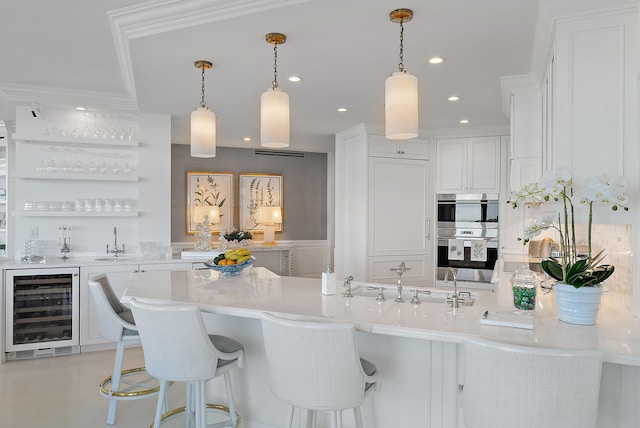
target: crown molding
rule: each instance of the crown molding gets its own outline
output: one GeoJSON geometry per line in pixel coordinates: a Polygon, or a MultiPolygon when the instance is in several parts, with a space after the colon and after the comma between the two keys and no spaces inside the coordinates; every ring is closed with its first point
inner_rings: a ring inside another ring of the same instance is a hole
{"type": "Polygon", "coordinates": [[[181,0],[154,0],[144,3],[110,11],[108,15],[112,24],[130,40],[227,19],[307,2],[312,0],[193,0],[189,1],[181,0]]]}

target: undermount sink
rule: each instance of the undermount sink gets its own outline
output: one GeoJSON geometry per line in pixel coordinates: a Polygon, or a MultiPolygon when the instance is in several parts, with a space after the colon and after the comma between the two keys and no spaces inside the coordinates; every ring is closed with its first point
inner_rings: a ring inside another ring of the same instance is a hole
{"type": "MultiPolygon", "coordinates": [[[[431,288],[411,287],[404,287],[402,293],[402,297],[407,303],[412,301],[413,295],[413,290],[419,290],[418,297],[421,303],[443,304],[447,303],[447,298],[453,294],[443,290],[439,290],[431,288]],[[426,290],[429,294],[424,293],[426,290]]],[[[375,284],[373,289],[368,288],[368,285],[355,285],[352,289],[353,296],[357,296],[368,297],[376,299],[379,293],[379,288],[381,285],[375,284]]],[[[393,286],[384,286],[384,294],[386,301],[393,302],[397,295],[397,287],[393,286]]],[[[459,300],[459,306],[473,306],[476,300],[476,296],[462,292],[464,300],[459,300]]]]}
{"type": "Polygon", "coordinates": [[[95,261],[101,261],[116,262],[120,262],[132,260],[129,258],[119,257],[115,257],[111,256],[109,257],[99,257],[95,258],[95,261]]]}

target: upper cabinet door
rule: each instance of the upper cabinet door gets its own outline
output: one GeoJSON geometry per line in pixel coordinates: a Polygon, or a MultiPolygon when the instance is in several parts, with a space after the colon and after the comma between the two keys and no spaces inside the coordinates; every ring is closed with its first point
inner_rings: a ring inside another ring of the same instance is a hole
{"type": "Polygon", "coordinates": [[[500,176],[501,172],[500,163],[500,137],[495,136],[489,137],[477,137],[468,139],[467,157],[468,161],[468,190],[481,193],[499,193],[500,189],[500,176]]]}
{"type": "Polygon", "coordinates": [[[453,139],[439,139],[437,142],[437,193],[452,193],[465,192],[467,189],[467,138],[457,138],[453,139]]]}
{"type": "Polygon", "coordinates": [[[482,137],[443,139],[437,140],[437,193],[499,193],[501,172],[500,161],[500,136],[491,136],[489,137],[482,137]]]}
{"type": "Polygon", "coordinates": [[[382,136],[373,135],[369,137],[370,140],[369,155],[376,157],[386,157],[412,159],[419,159],[428,160],[429,156],[429,147],[428,140],[417,138],[409,140],[398,141],[388,139],[382,136]]]}

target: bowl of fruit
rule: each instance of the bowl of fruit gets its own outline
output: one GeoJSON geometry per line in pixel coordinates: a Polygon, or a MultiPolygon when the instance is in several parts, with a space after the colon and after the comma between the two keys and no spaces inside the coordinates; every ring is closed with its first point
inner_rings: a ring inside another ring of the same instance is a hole
{"type": "Polygon", "coordinates": [[[251,254],[251,252],[245,248],[239,248],[237,249],[232,249],[220,254],[213,259],[206,261],[205,264],[210,269],[220,272],[223,277],[228,277],[237,276],[247,267],[252,265],[255,259],[251,254]]]}

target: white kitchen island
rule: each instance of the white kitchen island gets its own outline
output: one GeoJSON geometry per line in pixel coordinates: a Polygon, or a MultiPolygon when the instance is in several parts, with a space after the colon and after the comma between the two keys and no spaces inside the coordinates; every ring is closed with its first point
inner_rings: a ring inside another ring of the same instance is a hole
{"type": "MultiPolygon", "coordinates": [[[[246,366],[234,378],[236,398],[245,427],[276,427],[280,425],[285,406],[270,393],[258,314],[266,311],[295,317],[353,322],[358,330],[357,339],[362,355],[376,364],[380,370],[382,389],[366,400],[363,412],[366,427],[464,427],[459,414],[459,384],[463,383],[463,373],[459,370],[460,344],[466,336],[477,336],[505,342],[562,348],[597,348],[605,351],[599,427],[637,427],[637,397],[625,394],[625,384],[637,383],[640,360],[640,321],[619,309],[615,296],[604,294],[597,326],[576,326],[557,321],[553,293],[539,295],[532,330],[484,325],[480,321],[482,312],[511,311],[511,292],[506,276],[496,292],[478,292],[474,306],[461,308],[455,312],[445,303],[394,303],[394,289],[386,292],[387,302],[376,302],[374,294],[360,295],[362,283],[353,282],[355,298],[344,298],[339,288],[337,296],[322,296],[320,280],[278,276],[263,268],[250,268],[235,278],[219,278],[218,273],[209,270],[135,273],[123,297],[125,303],[131,297],[172,302],[192,302],[200,305],[210,331],[231,336],[244,343],[246,351],[246,366]]],[[[208,388],[209,401],[223,400],[222,385],[214,382],[208,388]]],[[[346,411],[348,427],[351,415],[346,411]]]]}

